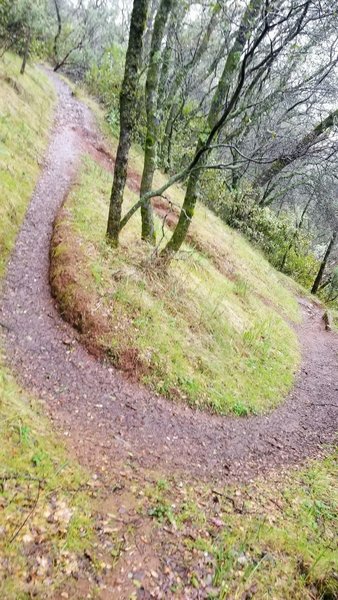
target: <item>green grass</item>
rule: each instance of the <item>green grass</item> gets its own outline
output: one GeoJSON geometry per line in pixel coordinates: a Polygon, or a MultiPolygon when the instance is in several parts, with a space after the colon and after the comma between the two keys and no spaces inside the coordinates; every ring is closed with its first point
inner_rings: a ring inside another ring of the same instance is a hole
{"type": "Polygon", "coordinates": [[[85,483],[89,477],[68,457],[63,446],[51,432],[51,425],[43,415],[40,405],[17,385],[13,377],[2,365],[0,369],[1,410],[0,491],[0,596],[7,599],[25,598],[46,593],[46,585],[50,587],[50,594],[68,581],[70,568],[75,575],[82,572],[81,559],[84,550],[91,548],[94,536],[94,524],[91,513],[92,508],[85,483]],[[27,523],[20,529],[28,516],[27,523]]]}
{"type": "Polygon", "coordinates": [[[338,520],[337,507],[338,498],[335,485],[337,474],[336,456],[330,456],[321,462],[315,461],[302,470],[273,476],[267,481],[261,480],[247,485],[210,488],[210,485],[186,486],[176,479],[167,480],[165,487],[154,484],[145,489],[146,500],[142,510],[158,523],[160,538],[162,527],[171,527],[176,549],[180,548],[180,573],[187,573],[187,580],[179,582],[172,591],[179,597],[183,589],[187,594],[190,588],[200,588],[204,590],[203,597],[234,600],[245,598],[284,600],[334,600],[338,593],[337,567],[338,561],[336,540],[338,520]]]}
{"type": "Polygon", "coordinates": [[[51,121],[52,108],[55,101],[55,96],[52,88],[44,74],[35,68],[28,66],[25,76],[19,76],[20,60],[12,55],[7,54],[0,62],[0,170],[1,192],[0,215],[0,279],[4,274],[8,257],[13,247],[18,229],[23,219],[28,201],[33,191],[40,169],[40,162],[43,157],[51,121]]]}
{"type": "MultiPolygon", "coordinates": [[[[77,255],[81,268],[73,270],[68,289],[59,290],[65,312],[70,311],[78,293],[86,292],[92,305],[89,312],[102,314],[110,330],[99,337],[99,342],[116,364],[123,366],[124,357],[132,350],[141,380],[157,392],[170,397],[179,398],[191,405],[224,414],[232,412],[238,415],[263,412],[276,406],[292,386],[299,359],[297,339],[287,320],[299,320],[298,306],[294,297],[268,262],[239,235],[227,227],[202,205],[198,206],[191,229],[192,246],[185,246],[182,255],[173,262],[168,272],[164,273],[152,263],[149,247],[139,240],[139,216],[135,217],[122,233],[120,250],[114,252],[104,243],[111,177],[88,157],[84,162],[78,184],[71,192],[59,223],[58,233],[66,226],[66,233],[59,240],[54,252],[57,274],[67,274],[67,257],[77,255]]],[[[131,167],[138,173],[142,161],[134,148],[131,167]]],[[[182,190],[176,186],[170,193],[175,202],[182,202],[182,190]]],[[[137,195],[128,189],[126,193],[126,208],[135,201],[137,195]]],[[[162,223],[156,218],[159,237],[162,223]]],[[[158,174],[158,184],[163,176],[158,174]]]]}
{"type": "MultiPolygon", "coordinates": [[[[55,590],[68,583],[71,572],[82,572],[80,561],[84,549],[91,546],[94,526],[88,492],[85,485],[88,476],[67,456],[62,443],[52,434],[50,421],[43,417],[40,405],[18,386],[13,376],[5,366],[0,346],[0,596],[6,600],[53,596],[55,590]]],[[[0,63],[0,183],[1,191],[0,214],[0,285],[6,270],[7,262],[40,171],[40,161],[46,148],[55,98],[53,90],[46,77],[36,68],[28,66],[25,76],[19,76],[20,59],[7,53],[0,63]]]]}

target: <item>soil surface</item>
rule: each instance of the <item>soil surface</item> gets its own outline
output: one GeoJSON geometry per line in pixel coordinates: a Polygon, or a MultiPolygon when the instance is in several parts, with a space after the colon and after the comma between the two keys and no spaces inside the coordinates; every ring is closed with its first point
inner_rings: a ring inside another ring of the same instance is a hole
{"type": "MultiPolygon", "coordinates": [[[[65,434],[80,461],[96,471],[103,460],[105,465],[128,460],[147,468],[221,480],[245,480],[268,470],[298,463],[307,457],[317,455],[323,445],[332,443],[337,429],[338,411],[338,335],[325,331],[321,309],[306,300],[300,300],[304,317],[297,330],[302,349],[302,365],[293,390],[281,407],[266,416],[243,418],[216,417],[170,402],[127,380],[110,365],[96,359],[79,343],[76,332],[62,320],[51,296],[49,282],[49,251],[54,219],[76,175],[81,155],[86,152],[111,164],[89,109],[72,95],[67,85],[54,74],[50,74],[59,96],[56,120],[44,166],[11,259],[0,307],[0,320],[4,327],[8,361],[26,387],[44,398],[51,417],[65,434]]],[[[132,178],[131,187],[138,183],[132,178]]]]}

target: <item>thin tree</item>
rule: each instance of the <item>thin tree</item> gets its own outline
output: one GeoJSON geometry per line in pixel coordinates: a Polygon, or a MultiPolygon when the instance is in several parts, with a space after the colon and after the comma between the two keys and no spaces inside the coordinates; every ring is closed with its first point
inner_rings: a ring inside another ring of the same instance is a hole
{"type": "MultiPolygon", "coordinates": [[[[256,25],[256,20],[264,3],[264,0],[252,0],[245,11],[232,47],[229,53],[221,76],[212,100],[207,120],[210,131],[207,145],[211,143],[224,124],[239,98],[245,79],[245,65],[251,55],[246,53],[242,65],[242,70],[235,89],[230,100],[226,101],[228,97],[231,85],[241,63],[242,52],[252,31],[256,25]],[[221,116],[219,116],[225,102],[226,106],[221,116]]],[[[204,151],[205,144],[200,136],[197,143],[194,161],[199,168],[191,168],[184,201],[177,225],[171,238],[162,252],[162,256],[168,256],[178,251],[185,239],[194,211],[197,200],[197,190],[200,177],[200,168],[208,153],[204,151]]],[[[268,30],[268,26],[266,26],[261,39],[263,39],[268,30]]],[[[254,49],[254,45],[250,51],[252,55],[254,49]]]]}
{"type": "MultiPolygon", "coordinates": [[[[140,196],[142,197],[152,189],[154,175],[157,164],[157,131],[159,126],[158,107],[158,90],[161,71],[161,48],[164,35],[169,14],[175,0],[161,0],[155,19],[154,24],[152,37],[148,70],[145,88],[146,105],[147,127],[144,157],[144,164],[140,190],[140,196]]],[[[152,205],[150,199],[144,202],[141,208],[142,230],[142,239],[155,245],[156,239],[154,225],[152,205]]]]}
{"type": "Polygon", "coordinates": [[[335,244],[337,236],[338,230],[334,231],[327,247],[322,261],[320,265],[319,270],[316,277],[311,290],[311,294],[316,294],[321,284],[325,269],[330,256],[335,244]]]}

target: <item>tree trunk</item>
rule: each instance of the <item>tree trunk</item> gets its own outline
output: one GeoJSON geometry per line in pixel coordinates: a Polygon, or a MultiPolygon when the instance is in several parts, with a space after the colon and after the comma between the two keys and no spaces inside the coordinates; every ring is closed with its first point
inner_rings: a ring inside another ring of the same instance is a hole
{"type": "MultiPolygon", "coordinates": [[[[232,100],[228,102],[228,96],[233,78],[240,63],[242,52],[247,41],[248,35],[255,23],[255,20],[259,13],[263,0],[253,0],[249,5],[244,14],[240,25],[232,48],[229,53],[219,82],[212,100],[208,116],[208,125],[211,132],[217,123],[221,107],[225,104],[227,110],[231,110],[231,102],[234,103],[235,95],[233,95],[232,100]]],[[[198,168],[191,171],[188,182],[185,196],[178,223],[171,238],[162,252],[163,257],[167,257],[179,250],[186,237],[187,233],[194,211],[198,195],[198,187],[200,176],[200,169],[206,161],[207,155],[206,152],[198,161],[198,168]]],[[[198,156],[200,150],[203,145],[201,137],[197,143],[195,157],[198,156]]]]}
{"type": "MultiPolygon", "coordinates": [[[[157,163],[157,152],[159,120],[158,115],[158,88],[161,69],[161,48],[168,17],[172,7],[173,0],[161,0],[155,19],[151,43],[150,58],[145,88],[146,98],[147,129],[145,147],[144,165],[140,190],[140,197],[142,197],[151,190],[155,171],[157,163]]],[[[142,231],[142,239],[147,241],[152,244],[156,244],[156,239],[151,201],[147,200],[141,207],[142,231]]]]}
{"type": "Polygon", "coordinates": [[[148,11],[146,25],[143,40],[142,60],[141,62],[142,66],[147,63],[149,56],[150,52],[152,31],[154,22],[155,15],[158,9],[159,4],[159,0],[149,0],[148,7],[148,11]]]}
{"type": "Polygon", "coordinates": [[[227,99],[234,76],[240,63],[243,50],[248,40],[248,37],[252,27],[260,11],[262,4],[262,0],[252,0],[249,4],[244,14],[241,22],[233,45],[229,53],[219,82],[215,93],[212,100],[209,116],[209,121],[211,116],[215,122],[217,119],[221,109],[227,99]]]}
{"type": "MultiPolygon", "coordinates": [[[[186,237],[190,223],[194,213],[198,192],[198,185],[200,176],[200,172],[197,168],[196,170],[191,171],[188,182],[183,205],[180,214],[179,219],[172,236],[168,243],[162,252],[162,257],[169,257],[180,249],[186,237]]],[[[201,158],[199,162],[199,166],[205,159],[201,158]]]]}
{"type": "Polygon", "coordinates": [[[311,291],[312,294],[316,294],[320,286],[325,269],[332,250],[335,244],[336,239],[337,235],[337,231],[335,231],[332,236],[330,240],[323,259],[320,266],[318,273],[316,277],[313,285],[311,291]]]}
{"type": "Polygon", "coordinates": [[[136,120],[137,93],[139,68],[142,54],[143,38],[146,22],[147,12],[149,0],[134,0],[130,28],[128,47],[126,56],[125,71],[120,96],[120,134],[114,172],[114,177],[110,200],[109,213],[107,227],[107,239],[114,247],[118,246],[123,197],[127,175],[127,167],[132,136],[136,120]]]}
{"type": "Polygon", "coordinates": [[[54,56],[55,65],[59,64],[58,63],[58,41],[61,34],[62,27],[61,16],[59,7],[58,2],[58,0],[54,0],[54,3],[56,12],[58,27],[57,32],[54,38],[53,50],[54,56]]]}
{"type": "Polygon", "coordinates": [[[25,72],[26,64],[28,59],[30,46],[31,36],[29,31],[26,36],[25,43],[25,45],[23,59],[20,71],[20,73],[22,76],[25,72]]]}
{"type": "Polygon", "coordinates": [[[173,129],[175,118],[178,108],[178,102],[175,101],[172,105],[170,111],[165,128],[162,140],[161,149],[161,162],[163,166],[165,173],[169,173],[171,169],[171,151],[172,143],[173,129]]]}

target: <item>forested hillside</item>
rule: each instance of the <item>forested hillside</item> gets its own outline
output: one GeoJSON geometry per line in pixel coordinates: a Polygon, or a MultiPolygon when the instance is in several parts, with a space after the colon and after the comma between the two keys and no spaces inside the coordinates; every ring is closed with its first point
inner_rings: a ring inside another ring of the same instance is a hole
{"type": "Polygon", "coordinates": [[[332,600],[338,596],[336,548],[337,522],[335,441],[337,432],[338,370],[338,257],[337,150],[338,12],[329,0],[184,0],[0,0],[0,422],[2,445],[0,455],[0,596],[6,600],[19,598],[216,599],[332,600]]]}

